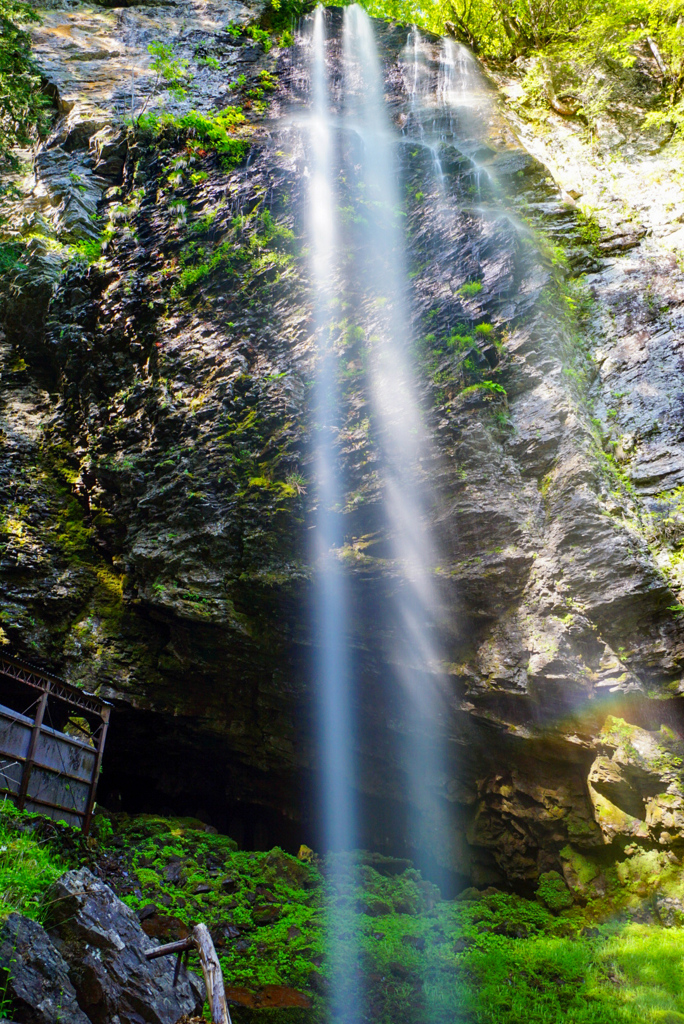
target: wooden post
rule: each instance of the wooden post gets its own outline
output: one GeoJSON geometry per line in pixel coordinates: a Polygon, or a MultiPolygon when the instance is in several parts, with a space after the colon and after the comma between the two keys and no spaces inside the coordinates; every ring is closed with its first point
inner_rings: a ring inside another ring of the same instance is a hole
{"type": "Polygon", "coordinates": [[[24,764],[24,769],[17,800],[17,806],[20,810],[24,808],[27,799],[28,789],[38,742],[49,695],[46,689],[42,695],[38,704],[31,734],[28,751],[24,764]]]}
{"type": "Polygon", "coordinates": [[[145,956],[148,960],[178,953],[179,959],[175,970],[174,984],[177,979],[180,957],[184,951],[193,946],[198,950],[205,982],[206,992],[212,1018],[212,1024],[232,1024],[227,1004],[221,966],[208,928],[203,924],[197,924],[193,929],[191,937],[177,941],[146,951],[145,956]]]}
{"type": "Polygon", "coordinates": [[[193,929],[192,933],[199,955],[203,971],[212,1020],[212,1024],[232,1024],[227,1005],[221,967],[208,928],[203,924],[198,924],[193,929]]]}
{"type": "Polygon", "coordinates": [[[195,944],[193,937],[189,937],[151,949],[145,952],[146,960],[156,959],[164,956],[186,951],[193,947],[195,944]]]}
{"type": "Polygon", "coordinates": [[[102,716],[103,724],[101,730],[93,772],[89,791],[88,798],[83,825],[83,832],[87,835],[89,831],[92,819],[97,787],[110,716],[110,708],[105,706],[102,710],[102,716]]]}

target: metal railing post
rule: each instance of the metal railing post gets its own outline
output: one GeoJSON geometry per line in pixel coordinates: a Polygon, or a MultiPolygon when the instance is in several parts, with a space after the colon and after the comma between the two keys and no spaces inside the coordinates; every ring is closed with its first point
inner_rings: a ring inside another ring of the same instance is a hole
{"type": "Polygon", "coordinates": [[[89,831],[92,818],[99,775],[102,762],[103,754],[110,716],[110,708],[106,707],[102,709],[102,716],[103,724],[101,730],[93,772],[88,797],[84,821],[82,827],[83,833],[87,835],[89,831]]]}
{"type": "Polygon", "coordinates": [[[38,704],[31,734],[28,751],[24,764],[24,768],[17,800],[17,806],[20,810],[23,809],[27,799],[28,789],[38,742],[49,695],[48,690],[45,690],[42,695],[38,704]]]}

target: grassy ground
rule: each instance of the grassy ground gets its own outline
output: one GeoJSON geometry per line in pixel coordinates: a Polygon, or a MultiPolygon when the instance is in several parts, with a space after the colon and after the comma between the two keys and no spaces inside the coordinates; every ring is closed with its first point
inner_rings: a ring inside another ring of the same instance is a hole
{"type": "Polygon", "coordinates": [[[0,921],[13,911],[18,911],[28,917],[41,921],[45,912],[44,899],[45,889],[71,865],[58,852],[53,841],[30,832],[18,832],[16,825],[22,821],[22,816],[14,813],[7,803],[0,814],[0,921]]]}
{"type": "MultiPolygon", "coordinates": [[[[684,1023],[684,932],[681,927],[663,928],[648,913],[649,897],[641,905],[642,924],[610,908],[615,896],[553,911],[540,902],[501,892],[468,890],[456,901],[441,901],[438,890],[404,862],[361,853],[328,861],[321,869],[276,849],[265,853],[238,851],[233,841],[187,819],[100,817],[92,839],[84,840],[71,829],[5,807],[0,815],[0,916],[16,909],[40,920],[45,909],[44,890],[68,865],[93,863],[133,909],[157,908],[151,919],[171,938],[179,928],[201,920],[209,924],[220,955],[227,983],[256,991],[266,985],[288,986],[309,995],[313,1009],[235,1010],[235,1022],[267,1018],[274,1024],[325,1020],[330,979],[337,971],[361,1009],[358,1020],[387,1024],[667,1024],[684,1023]],[[336,907],[338,927],[333,944],[326,939],[326,905],[336,907]]],[[[553,883],[546,897],[554,904],[553,883]]]]}

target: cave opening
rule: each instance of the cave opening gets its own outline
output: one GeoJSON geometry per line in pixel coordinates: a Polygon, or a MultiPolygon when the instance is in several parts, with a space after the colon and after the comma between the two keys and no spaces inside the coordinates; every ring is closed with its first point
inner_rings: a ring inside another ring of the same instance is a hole
{"type": "MultiPolygon", "coordinates": [[[[303,844],[323,856],[326,851],[325,840],[317,814],[318,778],[301,770],[260,771],[240,758],[239,753],[226,744],[225,738],[202,733],[196,721],[120,706],[113,712],[97,795],[97,805],[106,812],[194,818],[235,840],[242,850],[266,851],[276,846],[295,856],[303,844]]],[[[364,825],[358,840],[359,849],[388,859],[378,862],[383,870],[392,871],[392,862],[406,866],[417,858],[410,842],[410,824],[408,810],[400,801],[359,794],[358,799],[364,825]]],[[[469,884],[467,877],[444,866],[429,852],[421,858],[422,875],[438,886],[444,898],[450,898],[469,884]]]]}

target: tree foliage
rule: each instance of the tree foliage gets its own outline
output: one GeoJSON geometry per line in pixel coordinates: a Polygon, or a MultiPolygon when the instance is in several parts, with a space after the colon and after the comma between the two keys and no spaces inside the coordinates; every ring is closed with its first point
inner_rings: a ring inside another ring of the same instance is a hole
{"type": "Polygon", "coordinates": [[[30,21],[37,21],[38,17],[33,9],[21,0],[0,0],[0,162],[9,160],[11,147],[28,145],[35,139],[46,121],[46,107],[49,102],[41,90],[41,79],[31,58],[30,37],[23,25],[30,21]]]}
{"type": "Polygon", "coordinates": [[[451,31],[478,51],[490,57],[510,58],[548,47],[573,48],[585,55],[602,53],[627,65],[634,60],[634,46],[640,43],[654,44],[659,53],[660,61],[654,55],[661,74],[668,76],[672,86],[681,86],[684,45],[684,0],[423,0],[420,4],[415,0],[367,0],[365,5],[371,14],[417,25],[436,32],[451,31]]]}
{"type": "Polygon", "coordinates": [[[669,122],[684,128],[684,0],[420,0],[361,0],[372,15],[414,24],[431,31],[452,34],[482,56],[494,61],[511,61],[519,57],[538,56],[537,72],[540,77],[540,89],[555,103],[549,68],[569,62],[588,75],[598,63],[607,61],[626,68],[633,66],[641,55],[649,58],[654,75],[660,80],[663,102],[660,109],[649,114],[647,125],[669,122]]]}

